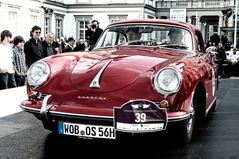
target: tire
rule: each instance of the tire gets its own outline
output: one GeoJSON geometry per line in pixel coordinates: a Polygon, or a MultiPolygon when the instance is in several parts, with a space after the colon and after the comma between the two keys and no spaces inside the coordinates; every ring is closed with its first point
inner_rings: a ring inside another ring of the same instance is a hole
{"type": "Polygon", "coordinates": [[[184,145],[190,143],[192,139],[194,127],[195,127],[195,120],[196,104],[194,99],[192,105],[191,103],[190,111],[190,115],[185,124],[179,129],[179,133],[178,137],[179,141],[179,144],[183,144],[184,145]]]}

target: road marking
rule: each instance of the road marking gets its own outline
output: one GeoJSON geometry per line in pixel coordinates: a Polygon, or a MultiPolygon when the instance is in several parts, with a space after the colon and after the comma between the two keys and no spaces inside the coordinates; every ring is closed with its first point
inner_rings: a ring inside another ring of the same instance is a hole
{"type": "Polygon", "coordinates": [[[2,117],[17,113],[17,112],[21,112],[22,110],[19,105],[20,105],[21,101],[26,100],[27,98],[26,86],[22,86],[22,87],[11,88],[11,89],[0,90],[0,103],[1,101],[0,108],[0,117],[2,117]]]}

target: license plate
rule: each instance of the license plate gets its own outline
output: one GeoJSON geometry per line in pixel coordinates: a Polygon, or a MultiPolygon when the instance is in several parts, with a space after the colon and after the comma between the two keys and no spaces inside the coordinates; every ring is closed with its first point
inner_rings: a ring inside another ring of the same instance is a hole
{"type": "Polygon", "coordinates": [[[135,100],[132,100],[123,104],[121,107],[115,107],[114,110],[114,124],[115,128],[117,131],[121,131],[137,133],[152,132],[165,130],[167,125],[168,120],[167,117],[167,110],[163,108],[161,108],[155,103],[151,101],[143,99],[139,99],[135,100]]]}
{"type": "Polygon", "coordinates": [[[93,125],[89,125],[73,123],[63,122],[59,122],[58,125],[58,130],[59,134],[71,135],[76,136],[82,137],[97,138],[115,139],[116,137],[116,135],[115,130],[113,126],[109,126],[93,125]]]}

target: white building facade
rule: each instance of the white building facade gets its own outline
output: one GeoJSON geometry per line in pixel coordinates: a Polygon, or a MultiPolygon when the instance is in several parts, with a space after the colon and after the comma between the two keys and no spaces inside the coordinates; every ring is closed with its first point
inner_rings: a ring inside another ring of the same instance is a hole
{"type": "Polygon", "coordinates": [[[30,29],[35,25],[41,26],[42,30],[41,36],[45,37],[44,36],[47,32],[51,32],[55,34],[56,38],[63,36],[67,38],[72,37],[76,39],[85,38],[85,31],[92,20],[97,19],[100,23],[100,27],[103,29],[112,22],[117,21],[129,19],[156,18],[155,5],[155,0],[106,0],[102,1],[94,0],[57,0],[53,1],[49,0],[23,0],[19,1],[13,0],[0,0],[0,16],[1,18],[0,31],[7,29],[13,33],[13,36],[22,35],[26,41],[30,36],[30,29]]]}
{"type": "MultiPolygon", "coordinates": [[[[15,1],[17,0],[0,0],[0,16],[1,18],[0,31],[7,29],[13,33],[13,36],[22,35],[26,41],[30,36],[30,30],[35,25],[41,26],[42,30],[41,36],[44,36],[48,32],[53,32],[58,39],[63,36],[67,38],[72,37],[76,39],[85,38],[85,31],[90,22],[95,19],[100,22],[100,27],[103,29],[112,22],[129,19],[136,19],[165,18],[170,19],[170,10],[175,9],[181,9],[185,10],[186,21],[199,27],[204,33],[205,41],[211,34],[216,33],[221,34],[223,28],[227,27],[229,28],[234,26],[234,20],[233,16],[227,18],[222,14],[222,10],[226,8],[232,8],[234,11],[235,5],[235,0],[212,0],[208,1],[202,0],[192,0],[190,1],[182,0],[105,0],[27,0],[15,1]]],[[[229,32],[229,38],[233,36],[229,32]]]]}

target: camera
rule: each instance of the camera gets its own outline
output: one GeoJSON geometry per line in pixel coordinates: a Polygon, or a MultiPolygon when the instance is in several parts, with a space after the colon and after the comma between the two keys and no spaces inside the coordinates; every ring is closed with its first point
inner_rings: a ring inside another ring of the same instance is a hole
{"type": "Polygon", "coordinates": [[[91,26],[92,29],[95,29],[96,27],[95,23],[94,25],[93,23],[91,26]]]}

